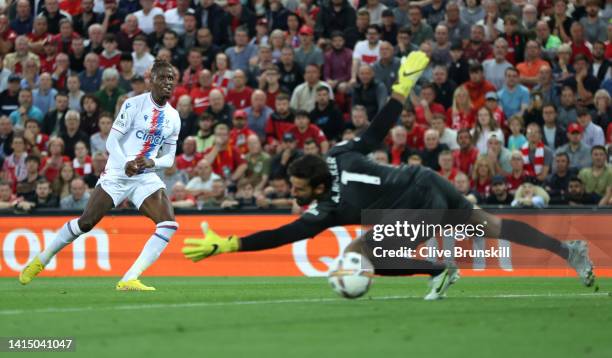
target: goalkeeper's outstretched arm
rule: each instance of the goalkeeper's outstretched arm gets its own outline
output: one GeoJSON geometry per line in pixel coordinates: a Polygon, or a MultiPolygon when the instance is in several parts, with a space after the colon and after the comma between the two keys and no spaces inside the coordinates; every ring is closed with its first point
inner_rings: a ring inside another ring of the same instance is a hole
{"type": "Polygon", "coordinates": [[[427,67],[429,63],[429,59],[425,53],[420,51],[416,51],[411,53],[408,57],[403,59],[402,64],[398,71],[398,81],[392,88],[392,95],[380,112],[373,118],[370,125],[357,143],[355,149],[364,154],[366,154],[379,147],[391,128],[396,124],[403,108],[403,104],[423,72],[427,67]]]}

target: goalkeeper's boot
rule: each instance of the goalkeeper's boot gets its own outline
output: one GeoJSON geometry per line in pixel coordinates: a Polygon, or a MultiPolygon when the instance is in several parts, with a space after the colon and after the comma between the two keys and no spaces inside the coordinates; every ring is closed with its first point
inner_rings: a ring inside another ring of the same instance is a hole
{"type": "Polygon", "coordinates": [[[196,262],[211,256],[223,253],[236,252],[239,248],[238,237],[234,236],[226,237],[220,236],[209,228],[207,222],[202,222],[201,228],[205,238],[188,238],[183,241],[185,245],[182,250],[182,252],[186,258],[196,262]]]}
{"type": "Polygon", "coordinates": [[[136,279],[130,279],[132,280],[123,281],[119,281],[116,286],[116,290],[119,291],[156,291],[155,287],[149,286],[144,285],[140,280],[136,279]]]}
{"type": "Polygon", "coordinates": [[[593,272],[593,265],[588,254],[588,247],[586,242],[581,240],[575,240],[561,243],[567,248],[569,252],[567,260],[570,266],[575,269],[579,277],[585,286],[592,287],[595,281],[595,276],[593,272]]]}
{"type": "Polygon", "coordinates": [[[403,58],[399,69],[397,83],[392,88],[393,92],[399,93],[406,98],[408,96],[416,83],[429,64],[429,59],[425,53],[421,51],[413,51],[408,56],[403,58]]]}
{"type": "Polygon", "coordinates": [[[438,300],[444,298],[449,287],[459,279],[459,271],[455,265],[451,264],[442,272],[436,276],[430,279],[430,283],[431,291],[423,298],[426,300],[438,300]]]}
{"type": "Polygon", "coordinates": [[[38,256],[36,256],[21,272],[19,276],[19,280],[22,285],[25,285],[29,283],[44,269],[44,265],[40,260],[38,256]]]}

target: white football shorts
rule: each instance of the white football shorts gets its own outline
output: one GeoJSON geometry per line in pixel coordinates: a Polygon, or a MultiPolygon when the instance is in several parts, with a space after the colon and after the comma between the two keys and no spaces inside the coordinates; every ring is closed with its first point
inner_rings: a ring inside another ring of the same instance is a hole
{"type": "Polygon", "coordinates": [[[145,199],[160,189],[166,189],[165,185],[158,175],[153,172],[149,172],[130,177],[121,176],[121,177],[105,174],[99,179],[96,185],[100,185],[105,192],[111,197],[116,208],[127,198],[139,209],[145,199]]]}

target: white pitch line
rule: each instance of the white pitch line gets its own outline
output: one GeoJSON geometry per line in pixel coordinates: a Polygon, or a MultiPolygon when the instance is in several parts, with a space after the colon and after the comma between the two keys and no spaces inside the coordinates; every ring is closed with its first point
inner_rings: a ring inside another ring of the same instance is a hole
{"type": "MultiPolygon", "coordinates": [[[[109,306],[103,307],[94,306],[72,307],[53,307],[28,310],[21,309],[5,310],[0,310],[0,315],[4,316],[17,315],[29,313],[65,313],[95,311],[111,311],[134,310],[152,309],[175,308],[209,307],[212,306],[229,306],[252,305],[266,304],[321,303],[347,301],[346,299],[338,298],[314,298],[312,299],[297,299],[234,301],[224,302],[191,302],[171,304],[142,304],[109,306]]],[[[564,298],[587,297],[602,297],[610,295],[605,293],[579,293],[557,294],[511,294],[491,295],[451,296],[450,299],[459,299],[463,298],[474,299],[484,299],[488,298],[501,299],[532,298],[564,298]]],[[[365,301],[374,300],[378,301],[423,298],[421,296],[408,295],[404,296],[388,296],[374,297],[358,300],[359,301],[365,301]]]]}

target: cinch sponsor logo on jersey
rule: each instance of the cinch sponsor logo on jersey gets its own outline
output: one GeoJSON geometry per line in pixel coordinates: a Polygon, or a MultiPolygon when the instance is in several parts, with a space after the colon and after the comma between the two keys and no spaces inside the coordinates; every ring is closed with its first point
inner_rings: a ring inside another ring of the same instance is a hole
{"type": "Polygon", "coordinates": [[[166,138],[161,135],[151,134],[147,131],[143,130],[138,130],[136,133],[136,137],[146,142],[148,141],[149,142],[153,145],[160,145],[165,139],[166,138]]]}

